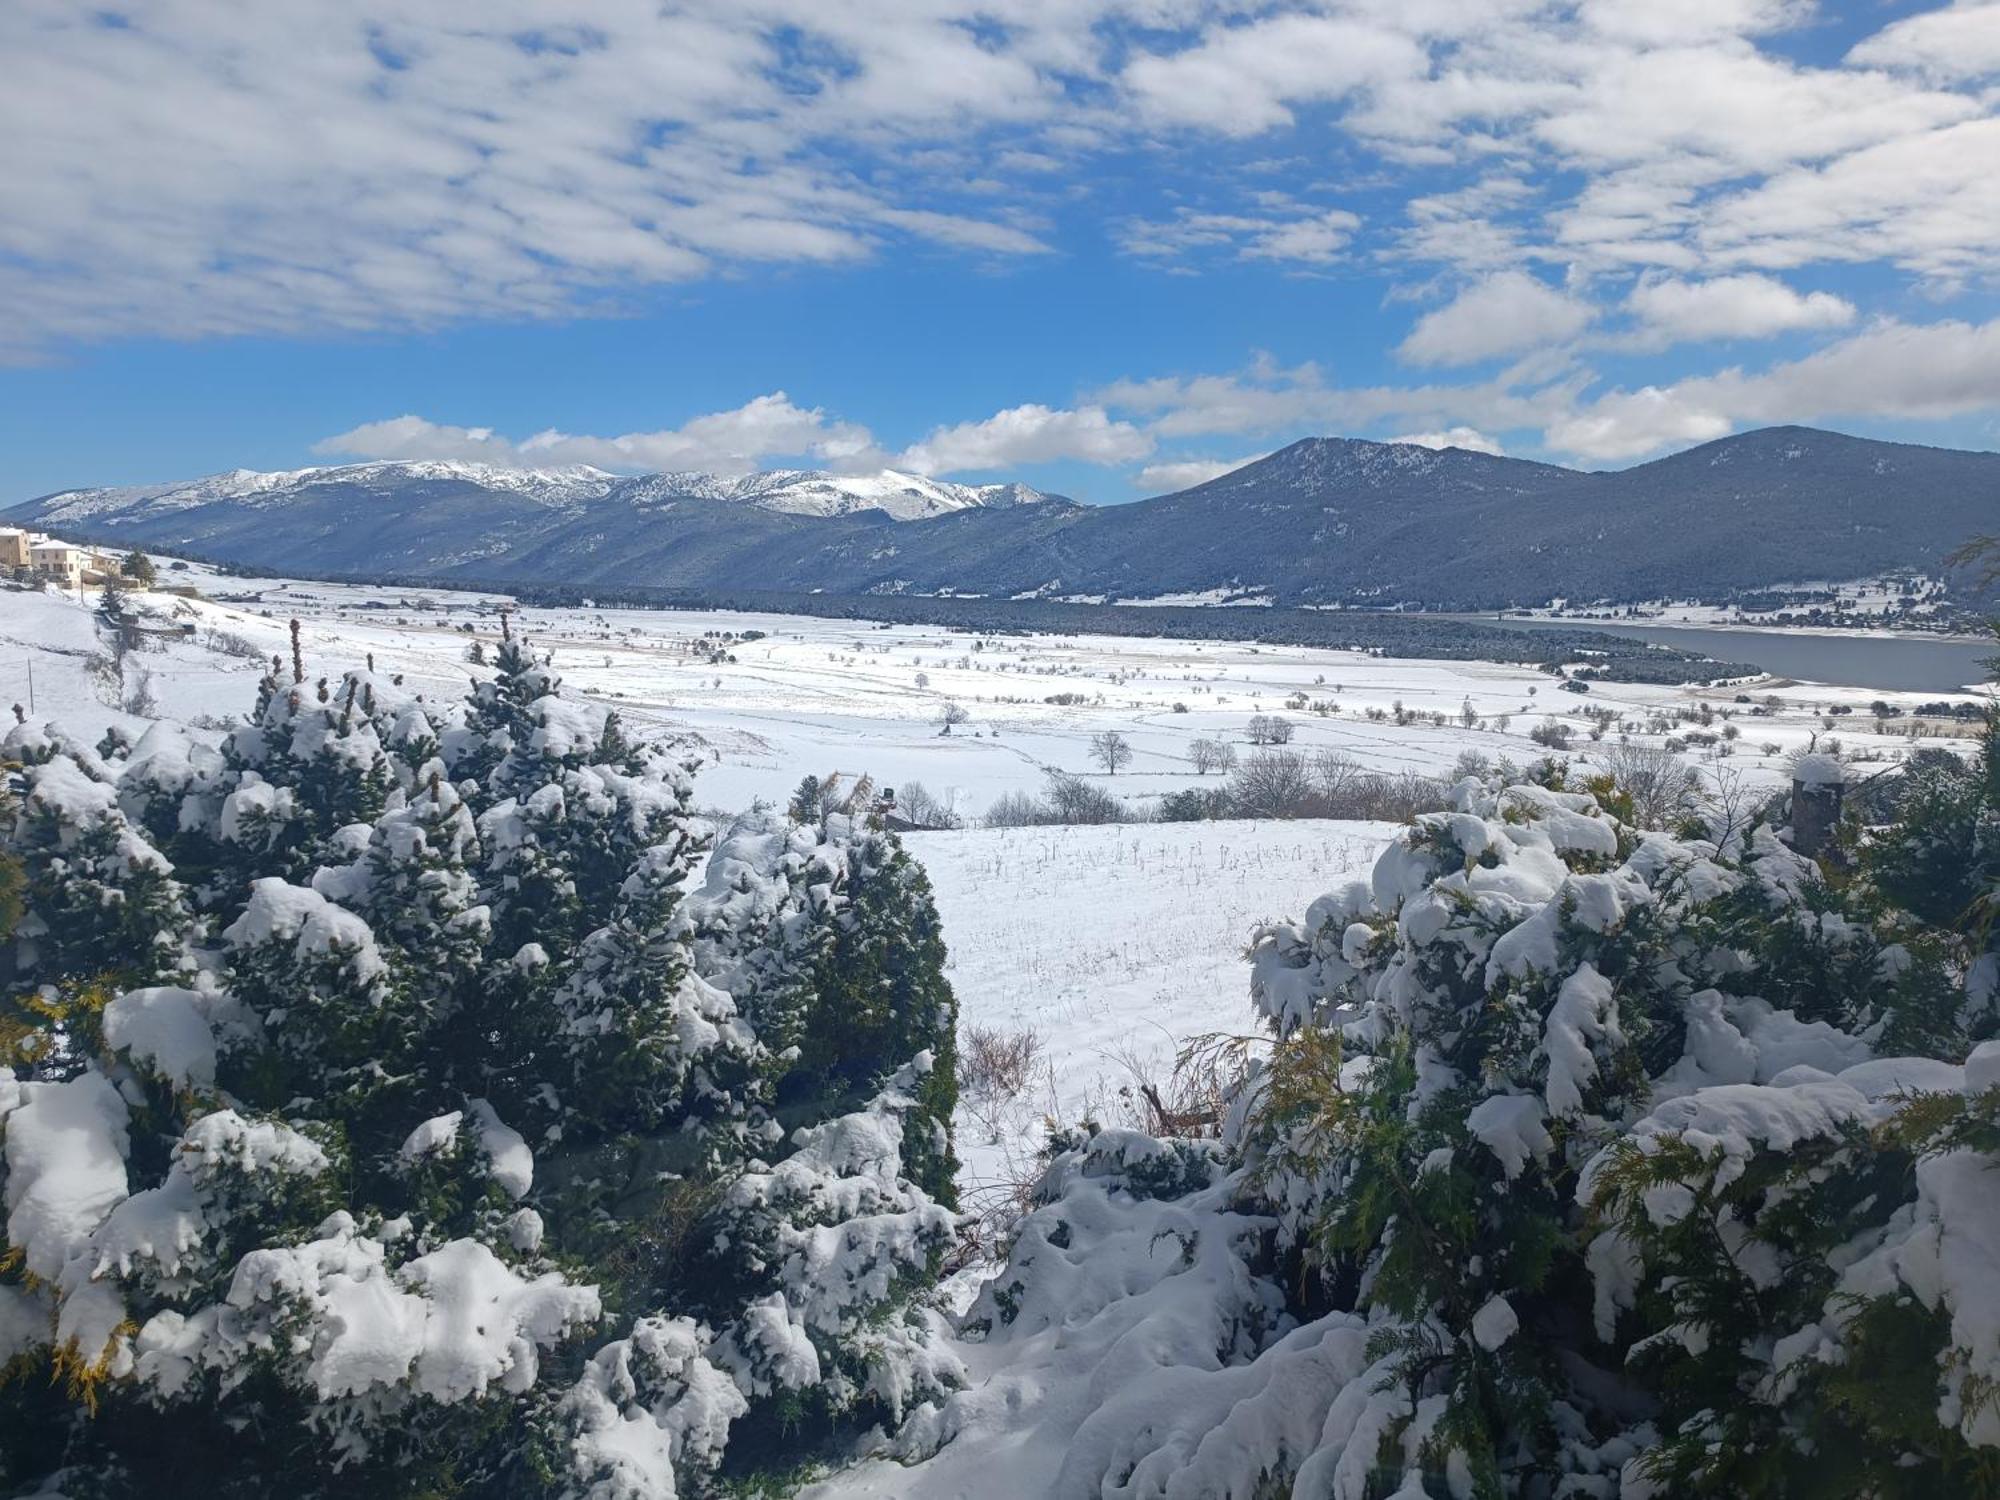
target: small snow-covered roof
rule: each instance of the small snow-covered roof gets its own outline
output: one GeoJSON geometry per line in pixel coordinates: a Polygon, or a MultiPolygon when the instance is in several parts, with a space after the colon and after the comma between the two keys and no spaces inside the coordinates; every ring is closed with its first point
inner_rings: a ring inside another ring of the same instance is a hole
{"type": "Polygon", "coordinates": [[[1819,787],[1845,785],[1847,768],[1836,757],[1823,754],[1809,754],[1798,759],[1793,766],[1793,775],[1796,782],[1805,787],[1819,787]]]}

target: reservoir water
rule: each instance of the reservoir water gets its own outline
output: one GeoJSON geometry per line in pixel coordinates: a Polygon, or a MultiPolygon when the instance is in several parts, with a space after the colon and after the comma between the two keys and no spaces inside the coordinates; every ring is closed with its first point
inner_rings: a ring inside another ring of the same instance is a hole
{"type": "Polygon", "coordinates": [[[1580,619],[1549,620],[1467,614],[1464,618],[1521,629],[1591,629],[1684,650],[1723,660],[1750,662],[1775,675],[1806,681],[1891,691],[1962,693],[1974,690],[1993,675],[1984,662],[2000,654],[2000,641],[1904,634],[1869,636],[1797,633],[1765,628],[1719,629],[1580,619]]]}

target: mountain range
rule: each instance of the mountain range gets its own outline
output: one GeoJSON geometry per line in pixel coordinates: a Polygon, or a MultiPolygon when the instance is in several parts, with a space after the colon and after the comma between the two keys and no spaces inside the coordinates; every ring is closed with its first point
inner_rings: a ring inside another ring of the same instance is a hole
{"type": "Polygon", "coordinates": [[[52,524],[106,516],[125,524],[227,503],[248,509],[287,510],[364,493],[386,496],[398,491],[466,486],[562,509],[607,499],[685,497],[738,503],[781,513],[832,517],[876,509],[894,520],[924,519],[964,509],[1033,503],[1052,498],[1022,484],[960,485],[887,469],[875,475],[843,475],[801,470],[772,470],[734,477],[693,471],[624,476],[583,464],[554,469],[510,468],[480,463],[433,461],[381,461],[266,473],[242,469],[196,479],[155,485],[64,491],[40,499],[52,524]]]}
{"type": "Polygon", "coordinates": [[[1086,506],[1016,484],[963,486],[903,473],[849,476],[790,470],[731,477],[692,473],[621,476],[590,468],[534,470],[432,462],[379,462],[268,474],[240,471],[177,484],[57,492],[12,508],[3,519],[89,541],[174,551],[273,572],[717,589],[1109,599],[1245,596],[1286,604],[1453,608],[1720,595],[1783,583],[1848,580],[1903,570],[1940,574],[1946,556],[1971,536],[2000,527],[2000,456],[1871,440],[1797,426],[1735,435],[1622,471],[1594,472],[1465,450],[1335,438],[1309,438],[1197,487],[1124,505],[1086,506]]]}

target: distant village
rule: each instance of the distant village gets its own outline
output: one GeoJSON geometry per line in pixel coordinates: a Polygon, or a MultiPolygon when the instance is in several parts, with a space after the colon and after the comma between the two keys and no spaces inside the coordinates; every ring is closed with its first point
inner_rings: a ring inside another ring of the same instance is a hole
{"type": "Polygon", "coordinates": [[[67,590],[100,584],[120,574],[124,558],[17,528],[0,528],[0,576],[10,576],[20,580],[56,584],[67,590]]]}

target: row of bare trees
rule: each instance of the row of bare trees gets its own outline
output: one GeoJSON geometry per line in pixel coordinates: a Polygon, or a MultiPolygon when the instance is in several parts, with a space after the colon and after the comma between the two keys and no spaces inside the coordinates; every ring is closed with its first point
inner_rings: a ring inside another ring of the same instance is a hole
{"type": "MultiPolygon", "coordinates": [[[[1228,819],[1321,819],[1401,822],[1447,806],[1450,787],[1461,775],[1499,773],[1505,776],[1540,780],[1542,771],[1490,764],[1483,756],[1469,755],[1448,775],[1371,770],[1338,751],[1270,748],[1229,763],[1232,774],[1219,786],[1185,789],[1164,797],[1151,817],[1165,822],[1228,819]]],[[[1629,805],[1619,811],[1638,827],[1672,829],[1696,822],[1708,837],[1724,842],[1744,829],[1769,792],[1726,768],[1712,768],[1706,776],[1667,749],[1634,744],[1614,744],[1596,752],[1593,767],[1629,805]]],[[[985,816],[987,826],[1086,825],[1149,820],[1104,787],[1072,773],[1049,769],[1040,793],[1010,792],[995,801],[985,816]]]]}
{"type": "Polygon", "coordinates": [[[984,820],[987,827],[1017,827],[1055,825],[1096,825],[1139,821],[1127,804],[1104,788],[1077,775],[1054,768],[1048,768],[1040,795],[1019,790],[1004,793],[989,806],[984,820]]]}
{"type": "Polygon", "coordinates": [[[1314,818],[1400,821],[1445,806],[1448,781],[1414,772],[1386,772],[1366,769],[1345,755],[1327,749],[1306,753],[1277,747],[1244,758],[1227,785],[1227,802],[1233,816],[1255,818],[1314,818]]]}

